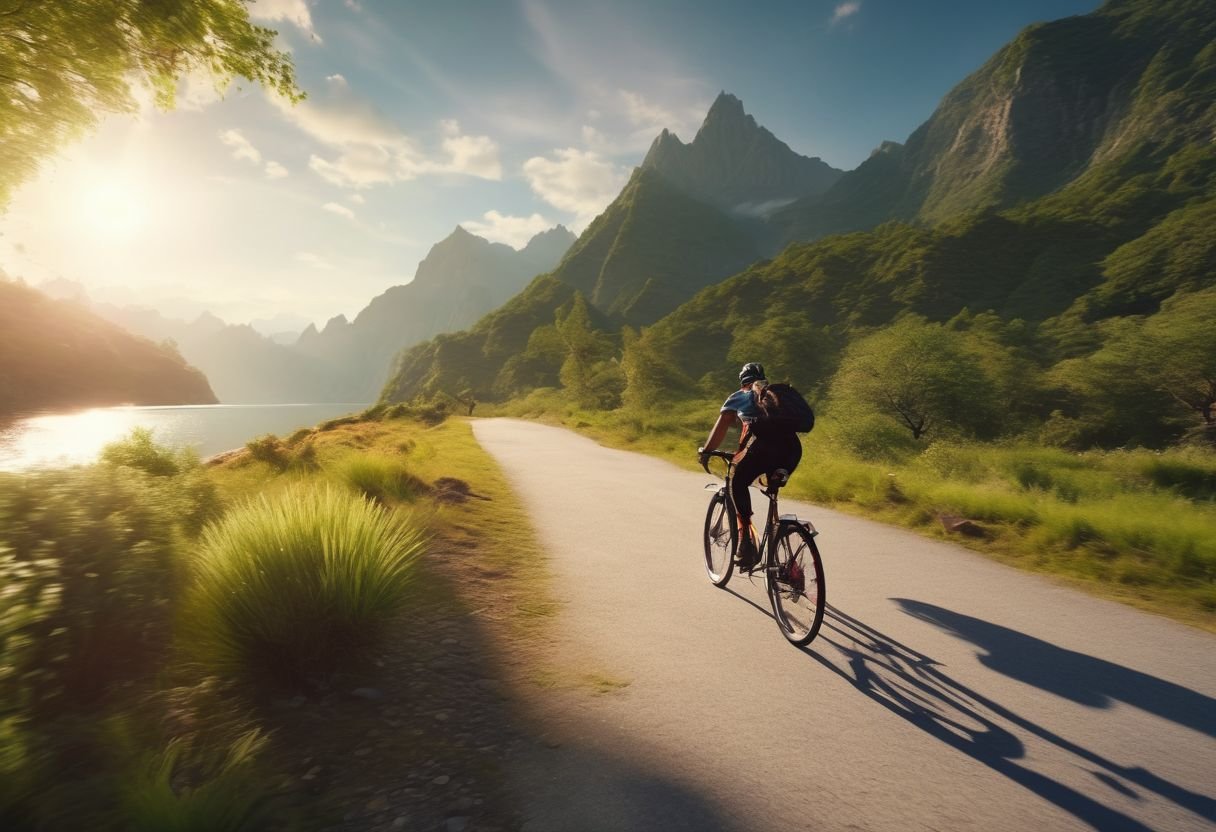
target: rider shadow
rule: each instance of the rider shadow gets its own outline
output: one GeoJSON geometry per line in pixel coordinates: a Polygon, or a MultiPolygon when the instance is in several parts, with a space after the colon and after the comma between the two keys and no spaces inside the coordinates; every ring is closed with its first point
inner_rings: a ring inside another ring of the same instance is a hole
{"type": "MultiPolygon", "coordinates": [[[[864,695],[931,736],[1001,774],[1096,829],[1145,830],[1151,828],[1091,796],[1020,764],[1026,749],[1016,730],[1042,739],[1088,763],[1092,775],[1105,786],[1126,796],[1137,797],[1132,785],[1150,791],[1207,820],[1216,820],[1216,799],[1172,783],[1143,768],[1121,766],[1017,714],[946,674],[935,660],[829,605],[820,634],[803,652],[839,676],[864,695]],[[828,657],[830,647],[846,662],[843,667],[828,657]]],[[[1042,685],[1061,696],[1103,708],[1113,697],[1201,731],[1209,729],[1212,699],[1144,674],[1086,656],[1085,660],[1096,675],[1082,682],[1070,672],[1065,675],[1074,681],[1042,685]],[[1146,685],[1146,691],[1138,695],[1129,688],[1133,680],[1146,685]],[[1159,702],[1146,702],[1155,692],[1163,695],[1159,702]]],[[[1023,681],[1048,676],[1056,662],[1077,661],[1077,654],[1008,629],[920,602],[897,600],[908,613],[940,625],[990,651],[988,665],[1023,681]],[[1041,660],[1048,667],[1032,667],[1041,660]]],[[[771,617],[771,612],[744,597],[747,602],[771,617]]]]}

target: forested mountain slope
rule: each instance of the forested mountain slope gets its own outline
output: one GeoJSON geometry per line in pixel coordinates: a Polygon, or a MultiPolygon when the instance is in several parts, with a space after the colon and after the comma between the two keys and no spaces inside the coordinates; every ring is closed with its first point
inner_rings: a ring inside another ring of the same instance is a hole
{"type": "Polygon", "coordinates": [[[27,286],[0,279],[0,415],[41,409],[123,404],[162,405],[215,403],[216,399],[203,373],[188,365],[175,350],[138,337],[97,316],[75,302],[52,299],[27,286]]]}

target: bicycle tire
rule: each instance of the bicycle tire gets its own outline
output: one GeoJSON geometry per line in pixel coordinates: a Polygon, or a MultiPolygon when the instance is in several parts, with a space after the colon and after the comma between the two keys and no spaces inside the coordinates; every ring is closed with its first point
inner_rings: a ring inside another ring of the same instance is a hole
{"type": "Polygon", "coordinates": [[[801,525],[783,524],[773,544],[773,558],[766,572],[766,586],[777,624],[784,636],[794,645],[803,646],[811,642],[819,632],[825,610],[826,598],[822,561],[813,536],[801,525]]]}
{"type": "Polygon", "coordinates": [[[730,579],[733,573],[737,534],[733,516],[727,503],[727,497],[721,492],[717,492],[711,499],[707,512],[704,529],[704,555],[706,572],[711,582],[718,587],[724,587],[730,579]]]}

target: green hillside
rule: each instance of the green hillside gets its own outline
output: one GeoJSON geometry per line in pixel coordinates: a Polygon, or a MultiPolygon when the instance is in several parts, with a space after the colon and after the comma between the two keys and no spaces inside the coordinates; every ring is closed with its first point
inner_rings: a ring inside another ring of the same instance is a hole
{"type": "Polygon", "coordinates": [[[175,350],[135,336],[93,314],[74,302],[54,300],[22,284],[0,280],[0,415],[41,409],[120,404],[163,405],[216,403],[216,398],[203,374],[187,364],[175,350]]]}
{"type": "Polygon", "coordinates": [[[638,168],[619,196],[585,231],[553,274],[558,279],[583,293],[596,308],[616,319],[633,324],[650,324],[699,290],[739,270],[759,257],[757,246],[741,224],[710,205],[685,194],[652,169],[638,168]]]}

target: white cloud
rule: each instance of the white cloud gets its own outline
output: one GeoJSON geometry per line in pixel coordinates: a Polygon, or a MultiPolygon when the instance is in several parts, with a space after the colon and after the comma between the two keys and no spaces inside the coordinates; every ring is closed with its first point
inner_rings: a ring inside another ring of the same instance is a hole
{"type": "Polygon", "coordinates": [[[240,160],[246,160],[259,165],[262,158],[261,154],[245,136],[238,129],[230,129],[219,133],[220,142],[231,149],[233,158],[240,160]]]}
{"type": "Polygon", "coordinates": [[[845,19],[858,13],[861,8],[861,4],[860,0],[851,0],[838,4],[835,8],[829,25],[834,25],[845,19]]]}
{"type": "Polygon", "coordinates": [[[347,198],[349,202],[360,205],[364,204],[366,200],[362,195],[358,193],[353,193],[355,194],[350,194],[347,198]]]}
{"type": "Polygon", "coordinates": [[[473,220],[460,223],[466,230],[493,242],[501,242],[518,249],[522,248],[537,234],[552,228],[555,224],[538,213],[526,217],[505,215],[496,210],[491,210],[483,214],[482,220],[473,220]]]}
{"type": "Polygon", "coordinates": [[[285,21],[294,25],[307,35],[317,44],[321,44],[322,40],[315,30],[308,7],[305,0],[253,0],[249,8],[250,17],[255,20],[269,22],[285,21]]]}
{"type": "Polygon", "coordinates": [[[279,179],[289,176],[289,171],[282,165],[274,160],[268,161],[264,169],[265,176],[269,179],[279,179]]]}
{"type": "Polygon", "coordinates": [[[325,210],[351,220],[355,218],[353,210],[348,207],[335,202],[328,202],[321,207],[325,210]]]}
{"type": "Polygon", "coordinates": [[[338,186],[359,188],[412,179],[425,174],[454,173],[495,180],[502,178],[498,144],[488,137],[461,134],[458,122],[446,119],[438,124],[442,138],[439,152],[429,157],[412,138],[399,129],[370,102],[356,94],[342,75],[328,76],[325,88],[315,96],[294,106],[274,95],[270,98],[286,118],[336,154],[312,154],[308,166],[321,177],[338,186]]]}
{"type": "Polygon", "coordinates": [[[295,254],[295,261],[319,270],[333,270],[334,266],[327,260],[323,257],[315,253],[307,251],[300,251],[295,254]]]}
{"type": "Polygon", "coordinates": [[[555,207],[574,214],[576,228],[583,226],[592,219],[617,196],[627,177],[626,170],[593,151],[585,151],[573,148],[555,150],[551,157],[533,157],[524,162],[523,171],[533,191],[544,200],[555,207]]]}
{"type": "Polygon", "coordinates": [[[361,3],[356,0],[344,0],[344,5],[349,9],[354,12],[358,12],[362,11],[362,7],[361,3]]]}
{"type": "Polygon", "coordinates": [[[436,163],[429,163],[420,168],[420,172],[447,172],[464,174],[490,180],[500,180],[502,176],[502,167],[499,158],[497,144],[487,136],[476,136],[462,135],[445,138],[442,143],[447,158],[436,163]]]}

